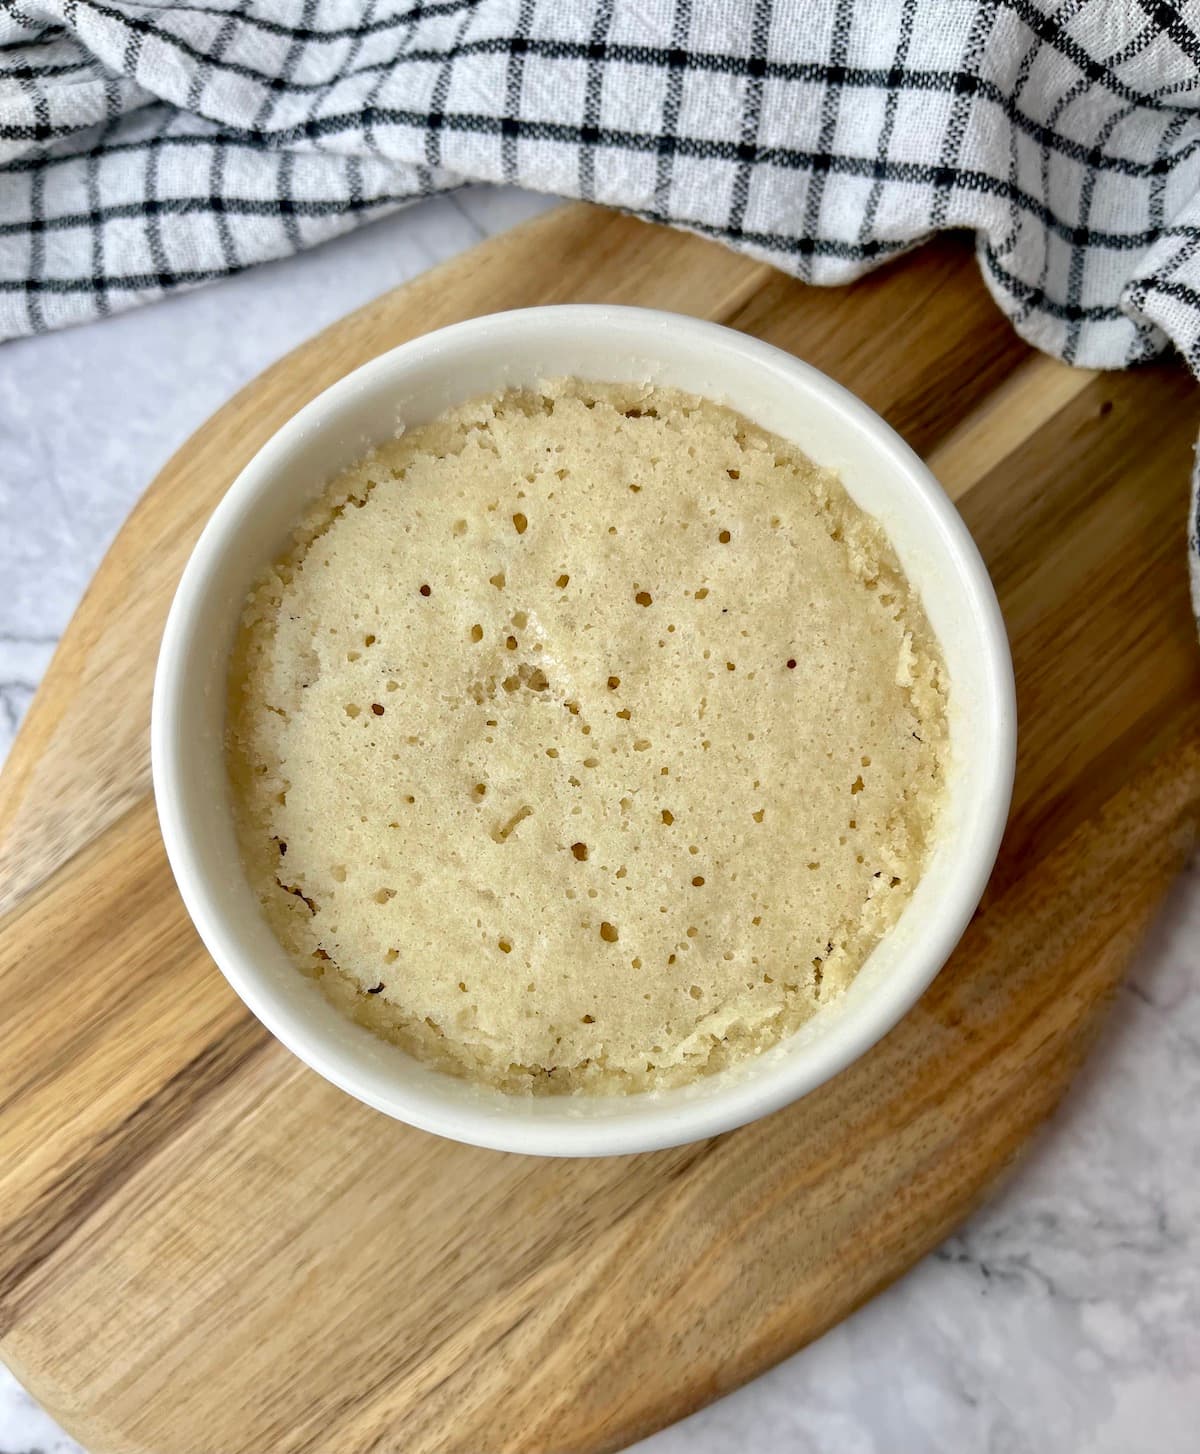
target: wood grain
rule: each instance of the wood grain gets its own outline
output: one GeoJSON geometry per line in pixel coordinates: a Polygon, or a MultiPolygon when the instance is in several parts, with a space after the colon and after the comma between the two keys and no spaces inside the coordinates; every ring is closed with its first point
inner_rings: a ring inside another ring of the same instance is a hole
{"type": "Polygon", "coordinates": [[[941,242],[845,291],[813,291],[712,244],[586,207],[570,207],[481,247],[342,321],[264,374],[225,407],[169,462],[120,535],[62,643],[0,784],[0,1354],[93,1454],[219,1454],[387,1450],[415,1454],[613,1450],[716,1397],[817,1336],[934,1246],[976,1202],[1061,1095],[1089,1045],[1130,953],[1188,850],[1200,800],[1200,662],[1186,588],[1184,525],[1195,397],[1182,371],[1166,366],[1106,377],[1073,372],[1029,352],[991,305],[965,244],[941,242]],[[155,830],[145,742],[154,651],[174,583],[204,519],[244,460],[300,404],[364,359],[434,326],[500,308],[566,300],[646,303],[719,319],[804,355],[879,408],[941,472],[989,561],[1012,637],[1023,725],[1011,829],[986,899],[952,961],[914,1011],[868,1056],[803,1102],[727,1137],[650,1156],[551,1163],[454,1146],[385,1120],[310,1074],[251,1020],[203,953],[178,901],[155,830]]]}

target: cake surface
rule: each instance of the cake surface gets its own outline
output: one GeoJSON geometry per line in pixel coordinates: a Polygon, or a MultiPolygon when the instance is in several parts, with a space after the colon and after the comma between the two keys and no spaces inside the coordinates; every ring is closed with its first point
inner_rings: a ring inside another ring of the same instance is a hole
{"type": "Polygon", "coordinates": [[[294,548],[251,593],[231,662],[228,755],[245,868],[275,934],[347,1014],[452,1072],[517,1092],[622,1092],[681,1083],[776,1043],[846,985],[912,894],[936,827],[947,746],[943,671],[931,631],[881,529],[852,503],[833,474],[726,408],[664,389],[563,381],[474,401],[392,440],[336,480],[296,533],[294,548]]]}

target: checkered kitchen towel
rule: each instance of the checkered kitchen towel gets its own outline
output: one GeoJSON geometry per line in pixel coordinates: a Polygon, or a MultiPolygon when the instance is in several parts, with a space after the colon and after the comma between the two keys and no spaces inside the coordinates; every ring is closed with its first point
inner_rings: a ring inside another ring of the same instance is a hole
{"type": "Polygon", "coordinates": [[[0,0],[0,337],[91,319],[325,239],[421,196],[472,180],[505,181],[602,202],[702,232],[817,283],[843,283],[943,227],[972,228],[985,281],[1019,332],[1036,346],[1083,366],[1124,367],[1174,344],[1200,373],[1200,7],[1145,0],[379,0],[200,0],[175,4],[113,0],[0,0]]]}

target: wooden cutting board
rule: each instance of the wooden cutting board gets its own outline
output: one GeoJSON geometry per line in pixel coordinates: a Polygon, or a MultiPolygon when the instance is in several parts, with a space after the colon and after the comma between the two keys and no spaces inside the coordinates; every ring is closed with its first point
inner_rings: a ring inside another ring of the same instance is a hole
{"type": "Polygon", "coordinates": [[[942,241],[844,291],[814,290],[700,239],[575,205],[488,243],[334,325],[250,384],[185,445],[152,486],[112,548],[64,639],[0,782],[0,1355],[92,1452],[527,1454],[612,1450],[699,1407],[807,1343],[910,1266],[972,1208],[1065,1091],[1138,939],[1187,851],[1200,797],[1200,656],[1185,583],[1185,498],[1197,418],[1193,385],[1174,365],[1103,376],[1067,370],[1023,346],[987,297],[965,243],[942,241]],[[167,868],[150,799],[147,734],[152,665],[171,592],[202,523],[236,472],[287,415],[352,367],[413,335],[480,312],[561,300],[651,304],[716,319],[794,351],[859,392],[926,456],[957,501],[990,565],[1012,634],[1023,723],[1016,796],[1005,846],[983,906],[951,963],[909,1017],[870,1055],[800,1104],[719,1139],[653,1155],[581,1162],[542,1161],[455,1146],[388,1121],[327,1085],[271,1040],[235,999],[190,929],[167,868]]]}

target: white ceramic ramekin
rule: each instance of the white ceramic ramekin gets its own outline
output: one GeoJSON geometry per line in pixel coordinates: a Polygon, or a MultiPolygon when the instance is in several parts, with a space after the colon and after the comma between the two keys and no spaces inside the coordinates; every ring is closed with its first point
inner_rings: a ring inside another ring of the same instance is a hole
{"type": "Polygon", "coordinates": [[[281,428],[237,478],[213,514],[183,574],[164,633],[154,689],[152,743],[154,785],[163,837],[184,902],[209,951],[237,993],[274,1034],[308,1065],[360,1100],[421,1129],[483,1146],[529,1154],[595,1155],[645,1151],[715,1135],[780,1108],[835,1075],[887,1033],[917,1000],[949,956],[977,905],[995,858],[1009,806],[1015,750],[1015,710],[1012,668],[1003,622],[985,567],[955,508],[919,459],[875,412],[813,368],[768,345],[711,323],[646,309],[564,305],[497,314],[432,333],[371,361],[326,391],[281,428]],[[240,869],[223,762],[226,664],[243,601],[258,573],[282,551],[303,508],[333,475],[383,439],[477,393],[565,375],[608,381],[650,380],[725,402],[839,472],[850,495],[885,527],[940,641],[951,682],[951,773],[941,835],[910,905],[843,995],[771,1052],[684,1088],[623,1097],[517,1098],[464,1083],[427,1067],[343,1018],[292,965],[270,932],[240,869]]]}

